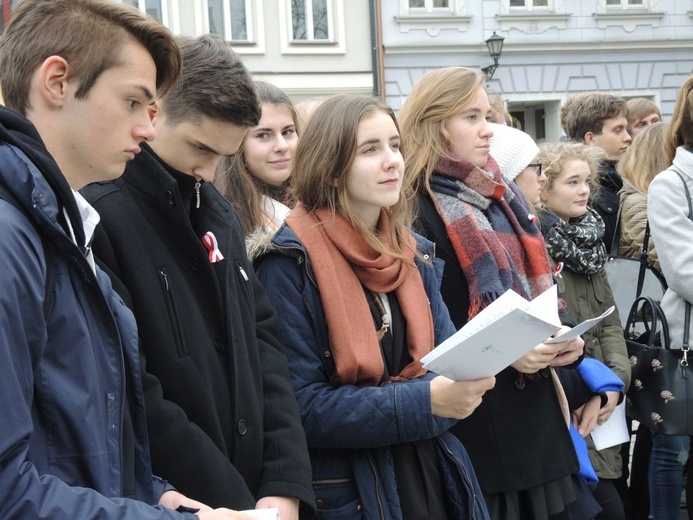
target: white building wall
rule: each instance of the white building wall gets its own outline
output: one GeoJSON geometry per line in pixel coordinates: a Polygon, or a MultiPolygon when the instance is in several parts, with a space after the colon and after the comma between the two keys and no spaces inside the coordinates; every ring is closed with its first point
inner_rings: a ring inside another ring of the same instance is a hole
{"type": "Polygon", "coordinates": [[[385,81],[386,99],[393,108],[399,110],[416,80],[428,70],[443,66],[458,65],[479,68],[492,64],[484,42],[494,31],[505,38],[500,64],[489,84],[490,89],[501,93],[511,110],[525,111],[526,130],[535,136],[534,112],[539,108],[545,111],[545,134],[547,139],[556,139],[562,134],[558,122],[558,112],[563,101],[571,94],[587,90],[602,90],[627,97],[646,96],[659,105],[666,120],[671,113],[679,87],[693,70],[693,3],[689,0],[651,0],[647,11],[605,12],[604,0],[555,0],[551,13],[511,13],[502,0],[450,0],[455,8],[464,3],[464,16],[448,15],[450,23],[441,15],[415,28],[402,15],[402,7],[407,1],[383,0],[383,36],[385,51],[385,81]]]}
{"type": "MultiPolygon", "coordinates": [[[[374,89],[371,44],[370,8],[368,0],[330,0],[335,37],[332,43],[290,43],[289,38],[290,15],[289,8],[290,0],[251,0],[249,3],[253,37],[251,42],[232,42],[233,49],[242,56],[247,67],[257,78],[269,81],[283,89],[294,101],[341,92],[372,94],[374,89]]],[[[206,0],[163,0],[166,5],[167,25],[174,33],[188,35],[194,37],[209,32],[209,26],[205,18],[206,0]]],[[[147,0],[138,0],[146,6],[147,0]]]]}

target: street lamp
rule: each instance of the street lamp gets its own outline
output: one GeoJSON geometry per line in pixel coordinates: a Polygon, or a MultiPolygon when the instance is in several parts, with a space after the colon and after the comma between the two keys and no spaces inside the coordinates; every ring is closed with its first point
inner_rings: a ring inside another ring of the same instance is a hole
{"type": "Polygon", "coordinates": [[[490,56],[493,60],[493,64],[487,67],[481,69],[487,76],[488,80],[492,79],[494,73],[498,66],[498,61],[501,55],[504,39],[504,37],[497,35],[495,31],[485,42],[488,48],[490,56]]]}

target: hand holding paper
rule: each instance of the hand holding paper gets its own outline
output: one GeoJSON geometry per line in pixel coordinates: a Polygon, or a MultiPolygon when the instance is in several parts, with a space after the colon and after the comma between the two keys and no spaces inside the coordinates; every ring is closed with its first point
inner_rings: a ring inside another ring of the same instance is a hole
{"type": "MultiPolygon", "coordinates": [[[[544,340],[560,331],[561,325],[558,315],[558,297],[555,285],[531,301],[527,301],[512,290],[506,292],[484,309],[460,330],[421,359],[425,368],[456,381],[472,381],[495,375],[534,349],[537,359],[533,359],[532,364],[537,366],[542,363],[538,358],[548,357],[553,360],[564,347],[560,345],[572,337],[569,332],[550,342],[544,340]]],[[[577,326],[573,339],[607,315],[609,311],[603,315],[577,326]]],[[[542,366],[548,366],[548,360],[542,366]]]]}
{"type": "Polygon", "coordinates": [[[439,376],[430,381],[431,407],[433,415],[445,418],[463,419],[467,417],[481,404],[483,394],[495,386],[495,377],[490,377],[475,381],[462,381],[456,382],[444,376],[439,376]]]}

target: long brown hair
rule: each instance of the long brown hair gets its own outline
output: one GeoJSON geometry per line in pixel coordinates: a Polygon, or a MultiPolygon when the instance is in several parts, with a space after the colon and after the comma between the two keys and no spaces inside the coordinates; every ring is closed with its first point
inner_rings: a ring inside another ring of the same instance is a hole
{"type": "MultiPolygon", "coordinates": [[[[277,190],[263,182],[252,173],[248,165],[244,151],[247,137],[234,157],[223,158],[217,168],[215,184],[225,198],[231,201],[239,216],[245,234],[249,235],[255,230],[264,225],[261,203],[261,196],[266,195],[272,198],[277,198],[277,190]]],[[[295,125],[297,122],[297,115],[293,104],[286,94],[279,88],[269,83],[261,81],[255,81],[255,89],[261,108],[267,105],[286,107],[290,112],[295,125]]],[[[285,192],[290,182],[290,177],[285,183],[280,192],[285,192]]]]}
{"type": "Polygon", "coordinates": [[[693,148],[693,76],[690,76],[684,83],[679,92],[670,123],[668,135],[665,144],[665,153],[670,164],[672,163],[678,146],[685,146],[689,148],[693,148]]]}
{"type": "Polygon", "coordinates": [[[358,125],[364,119],[381,111],[391,117],[401,135],[394,111],[378,98],[346,94],[328,97],[315,110],[300,140],[295,154],[292,190],[295,199],[299,201],[311,212],[326,208],[335,213],[339,212],[348,218],[354,227],[372,247],[381,253],[406,260],[405,250],[411,246],[405,229],[410,227],[411,221],[410,202],[412,197],[404,191],[409,184],[406,172],[398,202],[386,210],[389,216],[388,235],[384,241],[375,231],[365,224],[351,208],[346,189],[346,177],[356,155],[358,125]],[[386,243],[392,243],[392,248],[387,248],[386,243]]]}
{"type": "Polygon", "coordinates": [[[649,126],[635,136],[631,144],[617,165],[617,170],[620,175],[643,193],[647,193],[650,184],[656,175],[668,168],[671,164],[664,152],[664,144],[667,137],[668,126],[663,123],[657,123],[649,126]]]}
{"type": "Polygon", "coordinates": [[[479,70],[462,67],[446,67],[427,72],[414,86],[400,114],[400,120],[402,131],[402,146],[407,152],[409,158],[406,164],[407,178],[411,184],[406,193],[414,193],[423,187],[430,192],[430,178],[434,171],[439,160],[444,157],[453,159],[450,155],[451,141],[444,124],[449,118],[463,110],[472,103],[480,88],[486,90],[485,79],[479,70]]]}

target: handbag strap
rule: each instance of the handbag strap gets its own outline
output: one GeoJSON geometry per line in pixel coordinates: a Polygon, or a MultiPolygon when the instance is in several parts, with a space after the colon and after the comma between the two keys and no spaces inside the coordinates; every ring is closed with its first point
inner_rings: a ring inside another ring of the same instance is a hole
{"type": "MultiPolygon", "coordinates": [[[[686,299],[685,309],[684,324],[683,341],[682,345],[683,357],[680,363],[684,366],[688,365],[687,355],[689,350],[689,332],[690,324],[691,304],[686,299]]],[[[683,184],[688,206],[688,216],[689,220],[693,221],[693,206],[688,186],[684,178],[680,172],[675,169],[673,170],[679,177],[683,184]]]]}
{"type": "Polygon", "coordinates": [[[646,270],[648,263],[648,259],[649,241],[650,235],[649,220],[646,221],[645,233],[640,257],[640,263],[636,291],[636,298],[641,295],[644,284],[646,270]]]}
{"type": "MultiPolygon", "coordinates": [[[[616,257],[620,256],[619,254],[620,232],[614,232],[610,246],[609,256],[616,257]]],[[[620,230],[620,225],[621,215],[623,204],[620,204],[617,212],[617,216],[615,226],[614,225],[615,230],[620,230]]]]}

